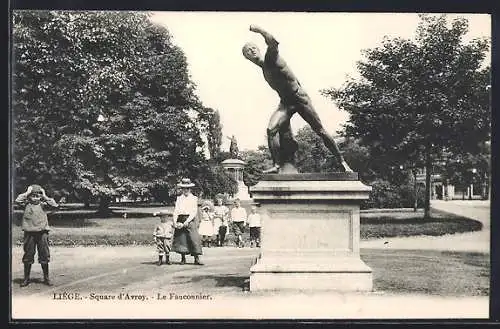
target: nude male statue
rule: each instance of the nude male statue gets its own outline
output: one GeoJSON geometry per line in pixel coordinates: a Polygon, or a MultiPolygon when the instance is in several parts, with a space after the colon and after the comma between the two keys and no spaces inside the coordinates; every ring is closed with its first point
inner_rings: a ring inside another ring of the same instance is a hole
{"type": "Polygon", "coordinates": [[[278,41],[270,34],[261,28],[255,25],[250,25],[250,31],[261,34],[265,40],[267,46],[267,50],[264,57],[260,54],[259,48],[255,44],[250,42],[245,44],[242,49],[243,54],[248,60],[262,68],[264,77],[272,89],[278,93],[280,100],[278,107],[272,115],[267,130],[268,144],[274,165],[273,167],[265,171],[265,173],[275,173],[280,172],[280,168],[286,163],[293,163],[293,154],[297,148],[297,144],[293,139],[290,126],[290,119],[296,112],[300,115],[322,139],[325,145],[337,158],[346,172],[352,172],[352,171],[341,154],[337,145],[334,140],[325,130],[312,104],[311,100],[295,76],[285,62],[280,56],[278,50],[278,41]]]}

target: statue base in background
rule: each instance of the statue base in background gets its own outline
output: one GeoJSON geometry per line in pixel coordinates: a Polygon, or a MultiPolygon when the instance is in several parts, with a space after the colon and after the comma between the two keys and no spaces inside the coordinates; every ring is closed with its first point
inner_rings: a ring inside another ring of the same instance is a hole
{"type": "Polygon", "coordinates": [[[238,185],[237,186],[238,190],[235,196],[233,197],[240,199],[238,200],[246,201],[253,200],[248,192],[248,188],[244,183],[243,181],[238,181],[238,185]]]}
{"type": "Polygon", "coordinates": [[[330,174],[275,174],[265,175],[259,183],[251,188],[254,201],[259,203],[262,220],[261,239],[261,254],[251,268],[250,291],[273,290],[327,290],[350,291],[372,291],[372,271],[361,259],[359,253],[360,226],[359,213],[360,202],[368,198],[371,187],[362,184],[358,179],[357,173],[332,173],[330,174]]]}

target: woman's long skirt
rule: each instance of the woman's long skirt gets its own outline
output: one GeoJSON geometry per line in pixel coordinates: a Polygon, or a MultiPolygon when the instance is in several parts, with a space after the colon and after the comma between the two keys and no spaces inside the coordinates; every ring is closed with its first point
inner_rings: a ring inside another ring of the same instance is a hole
{"type": "MultiPolygon", "coordinates": [[[[173,241],[172,246],[172,251],[176,252],[180,254],[202,255],[202,251],[201,240],[200,236],[198,232],[198,220],[194,219],[189,223],[187,227],[179,229],[175,229],[173,241]]],[[[179,215],[177,221],[179,223],[183,223],[187,219],[188,215],[179,215]]]]}

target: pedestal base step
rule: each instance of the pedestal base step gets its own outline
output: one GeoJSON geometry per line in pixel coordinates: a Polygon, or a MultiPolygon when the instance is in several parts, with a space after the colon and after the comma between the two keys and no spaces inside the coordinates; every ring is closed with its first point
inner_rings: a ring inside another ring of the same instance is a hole
{"type": "Polygon", "coordinates": [[[372,278],[372,271],[361,259],[353,257],[338,259],[326,259],[306,260],[303,262],[291,259],[280,259],[278,264],[277,259],[259,259],[256,264],[251,267],[250,284],[250,291],[275,290],[318,290],[353,291],[372,291],[373,287],[372,278]]]}

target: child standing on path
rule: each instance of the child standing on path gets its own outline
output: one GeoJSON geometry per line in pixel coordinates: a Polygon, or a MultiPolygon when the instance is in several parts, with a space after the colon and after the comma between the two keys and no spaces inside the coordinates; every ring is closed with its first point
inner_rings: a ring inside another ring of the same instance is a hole
{"type": "Polygon", "coordinates": [[[255,247],[260,247],[260,238],[261,222],[261,218],[259,213],[257,213],[257,209],[256,205],[252,205],[251,209],[251,213],[248,217],[248,222],[250,233],[250,246],[252,247],[257,246],[255,247]]]}
{"type": "Polygon", "coordinates": [[[22,229],[24,233],[23,244],[24,254],[22,260],[24,264],[24,278],[20,286],[25,288],[30,282],[30,275],[31,267],[34,262],[35,251],[38,250],[38,261],[41,265],[44,277],[43,282],[45,285],[52,286],[49,276],[49,268],[50,254],[48,237],[49,229],[48,218],[44,208],[47,205],[54,207],[59,207],[54,199],[47,196],[44,189],[39,185],[34,184],[29,186],[26,192],[20,194],[15,200],[16,203],[26,206],[24,212],[22,219],[22,229]]]}
{"type": "Polygon", "coordinates": [[[216,245],[220,247],[224,246],[226,233],[227,233],[228,223],[229,211],[228,207],[223,204],[223,199],[219,196],[216,200],[216,204],[214,207],[214,215],[213,219],[214,223],[214,232],[216,236],[216,245]]]}
{"type": "Polygon", "coordinates": [[[234,200],[234,206],[231,211],[231,220],[233,224],[233,228],[236,240],[236,245],[240,248],[244,247],[244,243],[242,237],[242,235],[244,232],[245,225],[247,221],[247,214],[245,208],[240,206],[240,201],[238,198],[234,200]]]}
{"type": "Polygon", "coordinates": [[[172,240],[174,229],[173,217],[167,215],[160,212],[155,212],[152,216],[156,216],[160,215],[160,224],[157,225],[153,233],[158,253],[158,266],[162,265],[162,259],[165,255],[165,264],[169,265],[170,261],[169,256],[172,244],[172,240]]]}
{"type": "Polygon", "coordinates": [[[201,217],[199,229],[199,233],[201,236],[202,242],[202,246],[206,247],[210,247],[210,243],[213,235],[214,235],[214,230],[213,215],[210,211],[210,206],[206,204],[202,206],[202,208],[201,217]]]}

